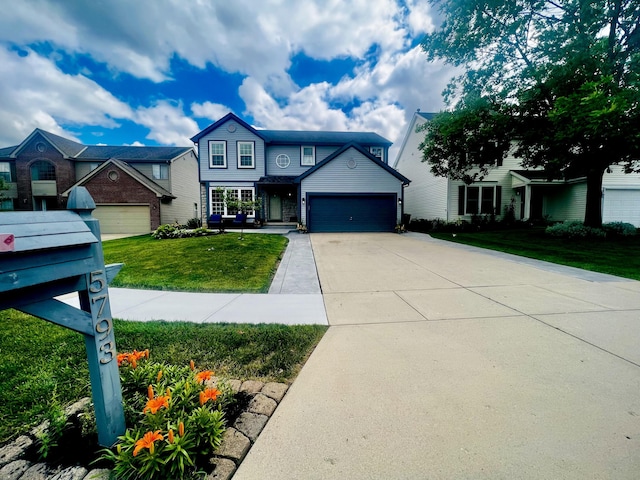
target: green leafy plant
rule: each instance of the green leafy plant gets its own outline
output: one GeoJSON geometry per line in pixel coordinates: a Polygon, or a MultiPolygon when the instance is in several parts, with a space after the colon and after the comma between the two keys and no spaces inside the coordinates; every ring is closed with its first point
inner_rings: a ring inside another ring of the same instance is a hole
{"type": "Polygon", "coordinates": [[[201,227],[190,229],[191,228],[186,228],[180,225],[165,224],[158,227],[155,231],[151,233],[151,237],[158,239],[185,238],[209,235],[210,233],[207,229],[201,227]]]}
{"type": "Polygon", "coordinates": [[[638,233],[636,227],[632,224],[624,222],[612,222],[603,224],[602,228],[606,233],[607,237],[627,237],[634,236],[638,233]]]}
{"type": "Polygon", "coordinates": [[[581,221],[567,221],[553,225],[546,228],[545,233],[552,236],[572,239],[575,238],[604,238],[606,235],[605,231],[601,229],[585,226],[581,221]]]}
{"type": "Polygon", "coordinates": [[[149,351],[137,352],[118,354],[125,411],[126,424],[130,426],[114,448],[104,450],[101,459],[111,461],[116,479],[174,479],[191,478],[220,445],[225,428],[225,410],[235,401],[233,393],[227,383],[214,377],[212,370],[196,371],[193,361],[187,366],[178,366],[149,361],[149,351]]]}
{"type": "Polygon", "coordinates": [[[47,413],[46,418],[45,428],[36,434],[36,437],[39,443],[38,450],[38,454],[41,459],[47,459],[52,449],[58,446],[58,442],[62,438],[63,432],[68,423],[66,414],[63,408],[55,398],[47,413]]]}

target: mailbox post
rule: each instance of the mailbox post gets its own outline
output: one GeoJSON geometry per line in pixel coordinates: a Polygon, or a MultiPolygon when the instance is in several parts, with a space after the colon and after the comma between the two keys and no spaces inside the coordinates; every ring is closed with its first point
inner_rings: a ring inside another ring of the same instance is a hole
{"type": "Polygon", "coordinates": [[[0,310],[13,308],[84,334],[99,441],[102,446],[112,446],[125,431],[125,425],[115,343],[108,291],[108,286],[123,264],[105,266],[100,237],[99,221],[90,215],[96,204],[84,187],[75,187],[69,195],[67,211],[35,212],[3,212],[0,217],[0,310]],[[80,310],[59,301],[54,297],[73,292],[79,292],[80,310]]]}

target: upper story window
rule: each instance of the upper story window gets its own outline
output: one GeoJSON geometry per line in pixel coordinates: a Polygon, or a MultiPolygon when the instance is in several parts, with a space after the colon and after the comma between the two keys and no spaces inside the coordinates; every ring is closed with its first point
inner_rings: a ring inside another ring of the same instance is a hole
{"type": "Polygon", "coordinates": [[[11,169],[11,164],[8,162],[0,162],[0,176],[4,181],[8,183],[14,181],[12,180],[11,169]]]}
{"type": "Polygon", "coordinates": [[[315,165],[315,147],[311,146],[301,146],[301,166],[311,166],[315,165]]]}
{"type": "Polygon", "coordinates": [[[160,180],[167,180],[169,176],[169,170],[168,165],[164,164],[153,164],[152,167],[152,173],[153,179],[160,180]]]}
{"type": "Polygon", "coordinates": [[[384,157],[383,148],[381,147],[370,147],[369,150],[372,155],[377,158],[381,161],[384,161],[383,155],[384,157]]]}
{"type": "Polygon", "coordinates": [[[92,162],[88,164],[89,168],[89,171],[92,171],[96,169],[100,166],[100,163],[94,162],[92,162]]]}
{"type": "Polygon", "coordinates": [[[240,140],[237,144],[238,150],[238,168],[255,168],[255,161],[254,142],[240,142],[240,140]]]}
{"type": "Polygon", "coordinates": [[[209,150],[210,160],[209,164],[210,168],[227,168],[226,141],[209,141],[209,150]]]}
{"type": "Polygon", "coordinates": [[[42,160],[34,162],[31,166],[31,177],[32,181],[45,180],[56,180],[56,176],[55,169],[54,165],[49,162],[42,160]]]}

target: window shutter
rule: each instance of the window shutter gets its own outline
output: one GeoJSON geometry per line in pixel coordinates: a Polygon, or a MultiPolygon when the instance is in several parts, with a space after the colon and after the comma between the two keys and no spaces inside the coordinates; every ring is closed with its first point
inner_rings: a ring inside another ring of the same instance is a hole
{"type": "Polygon", "coordinates": [[[495,210],[495,214],[500,216],[501,212],[501,203],[502,199],[501,198],[502,190],[502,186],[498,185],[494,188],[496,188],[496,192],[495,194],[496,198],[495,203],[496,201],[495,210]]]}
{"type": "Polygon", "coordinates": [[[461,184],[458,188],[458,215],[464,215],[465,203],[465,186],[461,184]]]}

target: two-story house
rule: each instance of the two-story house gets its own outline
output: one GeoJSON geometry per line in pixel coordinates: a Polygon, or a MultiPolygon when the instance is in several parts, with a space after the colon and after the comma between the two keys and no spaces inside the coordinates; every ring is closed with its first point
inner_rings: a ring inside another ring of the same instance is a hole
{"type": "MultiPolygon", "coordinates": [[[[415,219],[439,219],[451,222],[459,220],[470,220],[475,215],[493,215],[500,218],[512,207],[517,220],[531,220],[547,219],[553,221],[584,220],[586,205],[586,178],[566,178],[549,180],[544,172],[534,169],[523,169],[520,160],[510,153],[494,167],[482,181],[467,185],[463,182],[433,175],[427,163],[422,162],[423,157],[419,145],[424,140],[425,132],[416,130],[431,119],[436,114],[417,111],[410,122],[394,164],[398,171],[413,178],[405,193],[405,212],[415,219]]],[[[603,175],[602,210],[603,222],[624,221],[640,227],[640,174],[624,174],[621,167],[613,166],[603,175]]]]}
{"type": "Polygon", "coordinates": [[[66,198],[73,187],[79,185],[86,187],[96,203],[97,207],[92,214],[100,220],[102,233],[147,233],[165,223],[182,223],[199,216],[199,198],[198,163],[194,148],[187,147],[100,146],[84,145],[40,129],[36,129],[18,145],[0,149],[0,176],[10,188],[1,193],[0,210],[49,210],[66,208],[66,198]]]}
{"type": "Polygon", "coordinates": [[[228,209],[223,200],[223,192],[228,191],[237,198],[248,200],[261,199],[260,211],[249,212],[249,218],[264,221],[269,224],[288,223],[302,223],[310,232],[367,231],[392,231],[402,218],[403,189],[410,181],[387,164],[390,142],[376,133],[278,130],[261,130],[253,127],[235,115],[230,113],[192,137],[199,154],[203,221],[213,214],[219,214],[226,218],[233,218],[235,212],[228,209]]]}

